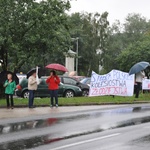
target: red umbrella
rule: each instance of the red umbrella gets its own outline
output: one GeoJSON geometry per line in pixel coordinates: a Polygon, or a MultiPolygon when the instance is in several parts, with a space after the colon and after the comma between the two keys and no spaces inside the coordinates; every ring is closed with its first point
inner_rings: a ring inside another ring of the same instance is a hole
{"type": "Polygon", "coordinates": [[[53,63],[54,64],[50,64],[46,66],[46,68],[55,70],[64,72],[68,72],[68,69],[62,65],[61,64],[57,64],[53,63]]]}

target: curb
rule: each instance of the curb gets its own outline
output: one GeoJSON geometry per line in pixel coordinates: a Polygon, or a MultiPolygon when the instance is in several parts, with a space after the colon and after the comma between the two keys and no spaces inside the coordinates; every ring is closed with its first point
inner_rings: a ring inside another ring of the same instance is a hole
{"type": "MultiPolygon", "coordinates": [[[[99,105],[118,105],[133,104],[148,104],[149,103],[150,105],[150,101],[134,101],[132,102],[127,102],[115,103],[111,102],[113,103],[108,102],[100,103],[92,103],[78,104],[71,104],[61,105],[60,103],[59,107],[63,107],[67,106],[65,107],[74,106],[84,106],[99,105]]],[[[28,105],[16,105],[13,107],[18,108],[28,108],[28,105]]],[[[33,105],[36,107],[49,107],[49,105],[33,105]]],[[[0,106],[0,108],[6,108],[6,106],[0,106]]]]}

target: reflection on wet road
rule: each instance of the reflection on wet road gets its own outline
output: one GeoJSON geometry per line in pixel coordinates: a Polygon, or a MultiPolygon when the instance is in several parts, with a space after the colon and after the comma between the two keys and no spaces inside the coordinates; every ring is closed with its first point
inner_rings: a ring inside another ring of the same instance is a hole
{"type": "Polygon", "coordinates": [[[138,144],[142,143],[143,144],[150,144],[150,135],[143,137],[139,139],[133,141],[133,143],[138,144]]]}
{"type": "Polygon", "coordinates": [[[57,122],[58,120],[55,118],[49,118],[45,120],[36,120],[25,122],[14,123],[5,125],[0,125],[0,134],[4,134],[8,133],[15,132],[23,130],[38,128],[47,127],[47,126],[51,126],[57,122]]]}
{"type": "MultiPolygon", "coordinates": [[[[0,145],[0,150],[19,150],[32,148],[47,144],[48,144],[59,141],[65,139],[69,139],[74,137],[78,137],[82,135],[88,135],[94,133],[102,132],[102,131],[131,126],[139,124],[146,123],[150,122],[150,116],[146,115],[142,115],[150,111],[150,107],[135,107],[133,108],[124,108],[114,109],[102,111],[96,111],[78,114],[73,116],[42,119],[29,121],[25,122],[20,122],[12,123],[4,125],[0,125],[0,138],[4,139],[8,136],[12,136],[12,134],[16,134],[15,136],[20,133],[33,131],[41,134],[36,135],[36,136],[31,134],[28,138],[24,138],[24,134],[20,139],[14,138],[18,140],[13,140],[13,138],[9,141],[5,142],[5,140],[2,141],[2,143],[0,139],[0,145]]],[[[148,137],[144,137],[144,141],[148,141],[150,140],[150,136],[146,136],[148,137]]]]}
{"type": "Polygon", "coordinates": [[[79,115],[70,117],[56,118],[52,118],[37,120],[30,121],[24,122],[20,122],[9,124],[4,125],[0,125],[0,134],[1,134],[20,131],[22,130],[38,128],[46,127],[66,122],[70,122],[74,120],[78,120],[94,118],[98,118],[105,115],[115,115],[126,114],[135,112],[139,112],[150,111],[150,107],[135,107],[133,108],[125,108],[117,109],[107,110],[103,112],[96,112],[88,114],[79,115]]]}

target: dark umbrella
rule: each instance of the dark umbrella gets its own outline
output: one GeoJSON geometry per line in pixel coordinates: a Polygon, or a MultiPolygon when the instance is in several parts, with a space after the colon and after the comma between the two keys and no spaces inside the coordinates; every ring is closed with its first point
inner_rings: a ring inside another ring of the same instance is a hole
{"type": "MultiPolygon", "coordinates": [[[[36,68],[32,68],[31,70],[27,72],[27,79],[34,73],[36,73],[36,68]]],[[[39,78],[41,76],[39,70],[38,73],[39,78]]],[[[37,68],[40,69],[40,67],[37,68]]]]}
{"type": "Polygon", "coordinates": [[[19,79],[16,74],[10,71],[2,71],[0,74],[0,83],[3,84],[4,84],[4,83],[7,79],[7,75],[10,74],[12,74],[12,79],[17,83],[15,84],[19,84],[19,79]]]}
{"type": "Polygon", "coordinates": [[[53,63],[54,64],[50,64],[45,67],[49,69],[65,72],[68,72],[68,69],[62,65],[61,64],[57,64],[53,63]]]}
{"type": "Polygon", "coordinates": [[[129,72],[129,75],[135,74],[145,69],[149,66],[150,66],[149,62],[141,61],[143,62],[139,62],[137,63],[133,66],[132,67],[129,72]]]}

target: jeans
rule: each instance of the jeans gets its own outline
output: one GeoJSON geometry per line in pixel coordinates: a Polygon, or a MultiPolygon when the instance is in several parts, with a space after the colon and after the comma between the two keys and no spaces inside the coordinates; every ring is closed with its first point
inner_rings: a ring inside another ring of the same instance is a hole
{"type": "Polygon", "coordinates": [[[55,96],[55,106],[57,104],[58,106],[58,90],[50,90],[51,104],[53,107],[54,103],[53,99],[55,96]]]}
{"type": "Polygon", "coordinates": [[[29,90],[29,102],[28,106],[31,107],[33,106],[34,100],[34,95],[35,91],[33,90],[29,90]]]}
{"type": "Polygon", "coordinates": [[[139,97],[139,93],[141,89],[141,84],[143,83],[137,82],[136,81],[137,84],[135,92],[135,98],[138,98],[139,97]]]}
{"type": "Polygon", "coordinates": [[[7,107],[10,107],[9,98],[10,96],[11,103],[11,107],[15,106],[14,105],[13,98],[13,94],[6,94],[6,97],[7,107]]]}

